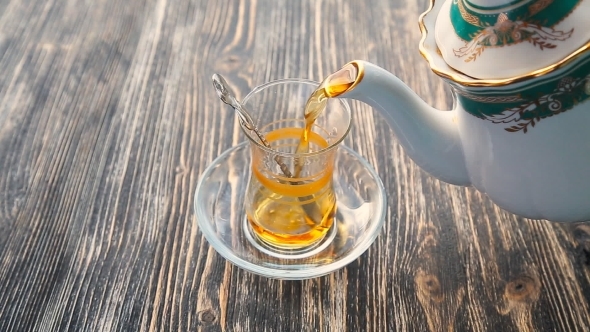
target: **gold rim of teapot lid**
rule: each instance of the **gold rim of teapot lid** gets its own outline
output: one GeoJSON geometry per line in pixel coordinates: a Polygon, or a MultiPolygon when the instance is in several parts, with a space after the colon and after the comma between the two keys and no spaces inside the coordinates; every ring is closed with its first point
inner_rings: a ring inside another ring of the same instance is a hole
{"type": "Polygon", "coordinates": [[[574,60],[583,53],[590,49],[590,40],[562,59],[550,65],[524,74],[502,79],[480,79],[472,77],[461,72],[450,66],[442,59],[442,55],[437,46],[435,51],[440,59],[444,62],[444,67],[439,66],[436,62],[432,52],[426,44],[429,37],[434,39],[434,36],[429,35],[429,31],[425,21],[426,17],[432,12],[435,7],[436,0],[430,0],[429,8],[419,16],[419,24],[422,35],[419,45],[419,50],[421,54],[427,61],[432,71],[443,78],[447,78],[461,85],[466,86],[480,87],[491,86],[502,86],[530,79],[544,75],[559,69],[574,60]]]}

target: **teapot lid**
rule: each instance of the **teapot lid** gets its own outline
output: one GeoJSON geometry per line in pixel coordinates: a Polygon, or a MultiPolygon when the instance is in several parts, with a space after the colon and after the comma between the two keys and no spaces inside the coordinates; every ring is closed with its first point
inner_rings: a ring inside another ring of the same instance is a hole
{"type": "MultiPolygon", "coordinates": [[[[441,4],[432,0],[431,7],[439,7],[434,26],[434,38],[438,53],[449,67],[462,74],[475,79],[496,80],[509,80],[516,77],[533,76],[587,49],[590,39],[590,1],[578,0],[448,0],[441,4]]],[[[427,27],[423,21],[426,11],[421,18],[421,26],[425,35],[427,27]]],[[[421,52],[425,52],[421,42],[421,52]]]]}

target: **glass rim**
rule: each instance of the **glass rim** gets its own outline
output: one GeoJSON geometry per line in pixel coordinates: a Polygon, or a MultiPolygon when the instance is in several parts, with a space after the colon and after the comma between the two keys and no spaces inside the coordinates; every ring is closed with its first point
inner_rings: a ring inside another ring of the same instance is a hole
{"type": "MultiPolygon", "coordinates": [[[[326,147],[316,151],[304,153],[284,152],[275,150],[267,147],[260,142],[259,138],[254,134],[252,130],[246,128],[240,120],[239,124],[242,130],[246,135],[248,139],[264,152],[285,157],[292,157],[296,156],[309,157],[317,156],[326,153],[335,148],[346,138],[352,127],[352,112],[349,104],[344,98],[334,98],[339,101],[349,114],[348,123],[346,127],[346,130],[339,139],[331,143],[326,147]]],[[[261,91],[269,87],[276,85],[290,83],[294,83],[314,85],[315,87],[319,86],[320,82],[303,78],[284,78],[270,81],[255,87],[246,95],[242,102],[245,106],[252,96],[261,91]]]]}

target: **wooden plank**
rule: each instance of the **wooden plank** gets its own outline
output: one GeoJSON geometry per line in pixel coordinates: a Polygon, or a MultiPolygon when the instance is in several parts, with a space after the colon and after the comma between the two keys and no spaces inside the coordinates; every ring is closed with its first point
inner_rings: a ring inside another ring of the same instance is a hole
{"type": "Polygon", "coordinates": [[[207,165],[224,150],[244,140],[232,112],[220,104],[209,82],[214,72],[224,75],[242,98],[254,86],[279,77],[304,77],[319,80],[353,58],[371,61],[395,73],[432,106],[451,108],[451,94],[418,54],[418,15],[429,6],[427,1],[278,1],[98,0],[90,2],[0,0],[0,210],[0,331],[170,331],[590,331],[590,229],[587,223],[561,224],[518,218],[499,209],[474,189],[449,186],[430,177],[409,160],[378,113],[358,102],[353,102],[355,126],[344,143],[356,150],[376,168],[388,192],[387,220],[381,235],[366,253],[342,270],[317,279],[301,281],[270,280],[233,267],[210,247],[196,226],[191,203],[197,182],[207,165]]]}

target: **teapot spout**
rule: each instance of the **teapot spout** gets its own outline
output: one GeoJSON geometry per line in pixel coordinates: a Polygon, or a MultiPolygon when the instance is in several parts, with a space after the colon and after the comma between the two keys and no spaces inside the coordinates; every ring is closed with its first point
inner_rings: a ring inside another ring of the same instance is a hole
{"type": "Polygon", "coordinates": [[[349,98],[358,100],[371,106],[383,116],[407,154],[421,168],[435,177],[450,184],[467,186],[471,184],[467,170],[457,123],[456,111],[440,111],[427,104],[398,78],[394,75],[380,67],[364,61],[354,61],[350,63],[357,68],[357,78],[348,90],[337,96],[341,98],[349,98]]]}

